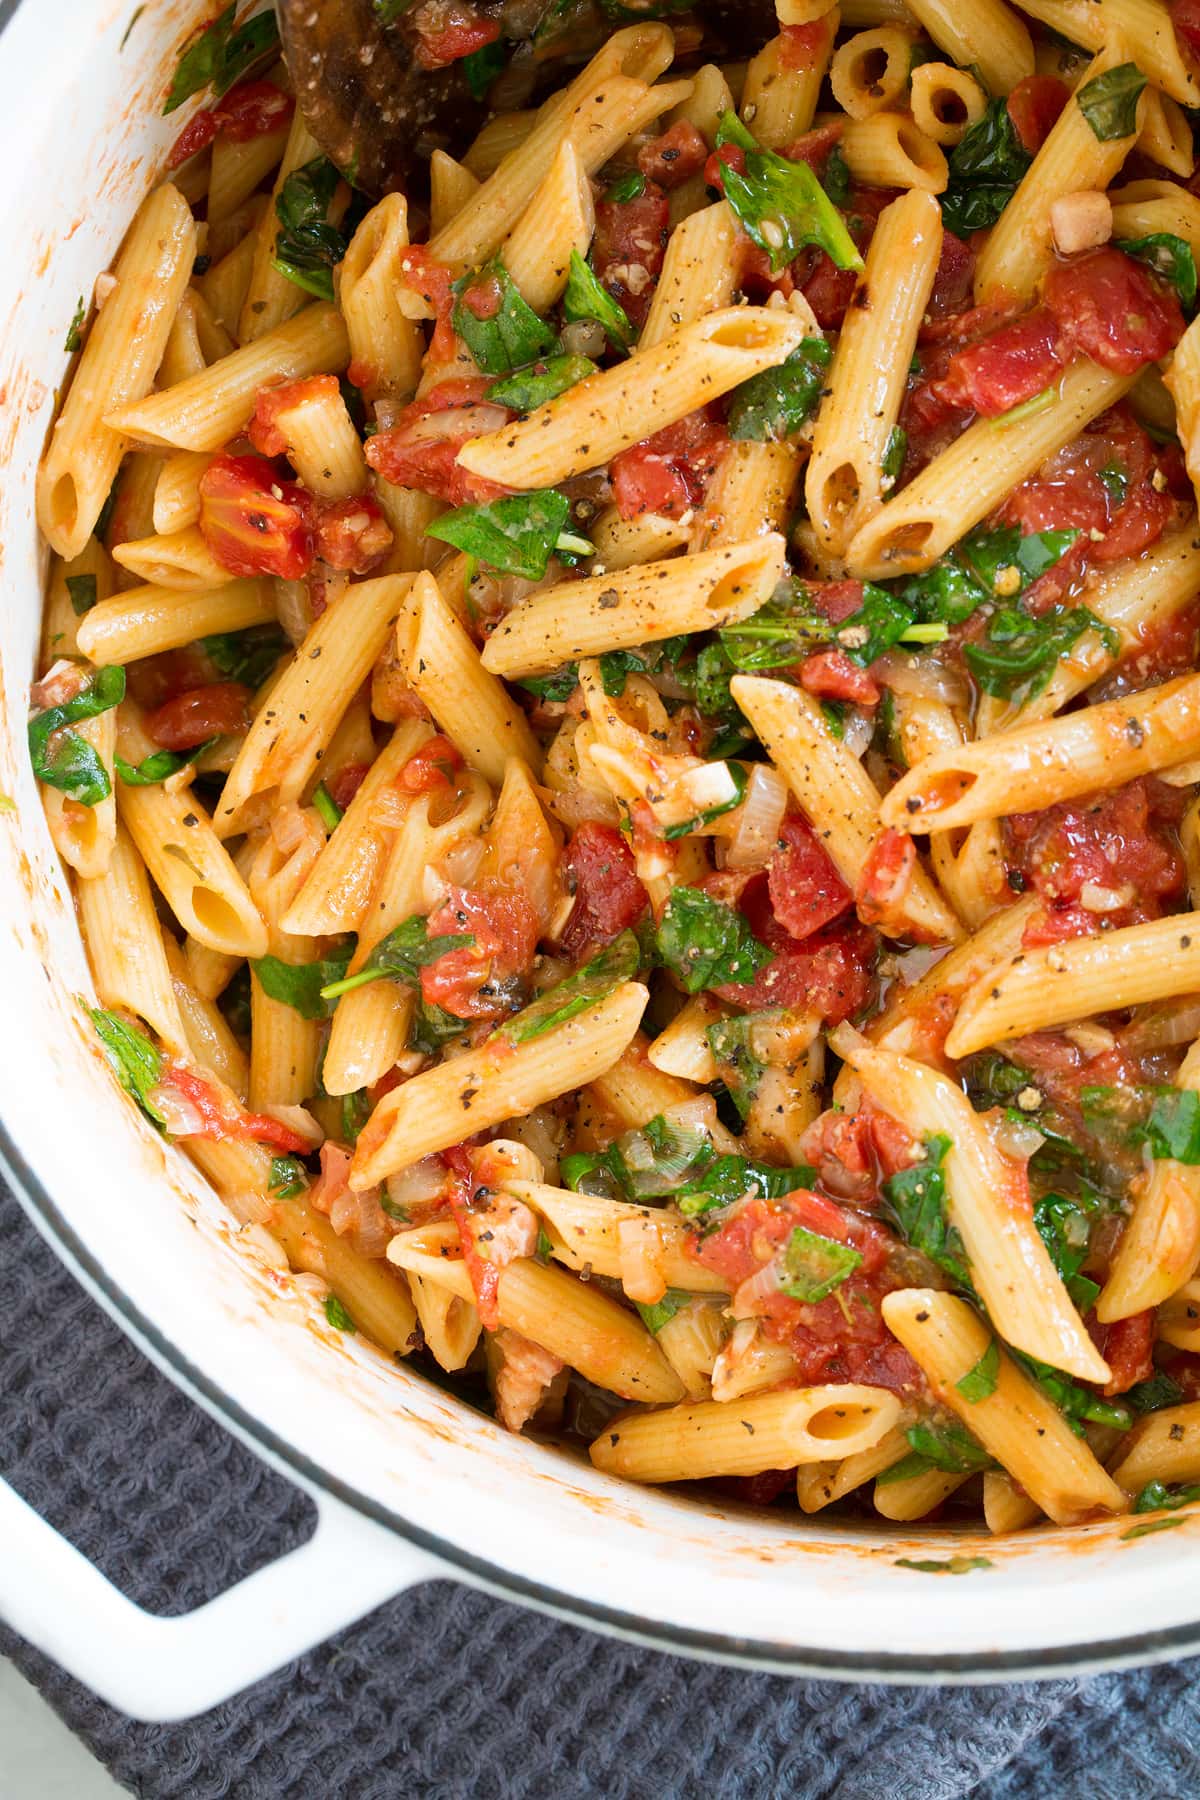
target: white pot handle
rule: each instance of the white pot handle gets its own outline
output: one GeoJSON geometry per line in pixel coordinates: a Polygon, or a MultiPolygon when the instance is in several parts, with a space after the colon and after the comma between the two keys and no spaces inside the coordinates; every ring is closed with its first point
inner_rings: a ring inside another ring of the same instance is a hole
{"type": "Polygon", "coordinates": [[[0,1483],[0,1618],[115,1708],[146,1722],[170,1721],[204,1712],[277,1669],[410,1586],[446,1574],[442,1565],[404,1540],[324,1493],[312,1496],[318,1509],[318,1527],[310,1540],[187,1615],[159,1618],[133,1603],[5,1483],[0,1483]]]}

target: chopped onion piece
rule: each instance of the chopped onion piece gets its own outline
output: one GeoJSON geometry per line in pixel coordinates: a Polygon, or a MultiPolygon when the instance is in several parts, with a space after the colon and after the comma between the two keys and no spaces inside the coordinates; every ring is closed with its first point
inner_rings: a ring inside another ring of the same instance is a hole
{"type": "Polygon", "coordinates": [[[744,799],[737,813],[737,826],[728,842],[724,866],[734,869],[760,867],[769,860],[774,851],[788,803],[788,787],[779,772],[770,764],[756,764],[750,774],[744,799]]]}

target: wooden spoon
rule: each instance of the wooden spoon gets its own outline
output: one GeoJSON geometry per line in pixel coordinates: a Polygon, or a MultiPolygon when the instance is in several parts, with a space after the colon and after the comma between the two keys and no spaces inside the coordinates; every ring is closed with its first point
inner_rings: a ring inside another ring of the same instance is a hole
{"type": "Polygon", "coordinates": [[[279,0],[281,36],[298,103],[315,138],[353,185],[372,195],[399,189],[419,196],[427,187],[426,167],[434,148],[463,151],[487,116],[488,104],[472,92],[469,70],[462,60],[431,70],[425,28],[461,11],[498,24],[508,64],[502,75],[504,108],[517,108],[564,79],[564,64],[583,61],[619,23],[664,16],[673,26],[700,25],[713,36],[712,55],[753,49],[776,31],[773,0],[695,0],[687,12],[673,0],[477,0],[467,9],[450,0],[395,0],[392,19],[371,0],[279,0]]]}

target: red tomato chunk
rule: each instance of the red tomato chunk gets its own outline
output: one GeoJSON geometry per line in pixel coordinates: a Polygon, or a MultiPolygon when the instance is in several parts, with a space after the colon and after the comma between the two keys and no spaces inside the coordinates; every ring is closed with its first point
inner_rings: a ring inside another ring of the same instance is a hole
{"type": "Polygon", "coordinates": [[[314,559],[314,503],[307,491],[292,482],[279,480],[270,463],[259,457],[220,454],[201,477],[199,528],[211,553],[233,575],[244,577],[270,575],[296,580],[307,573],[314,559]]]}
{"type": "Polygon", "coordinates": [[[505,892],[486,895],[453,887],[443,905],[428,918],[428,936],[472,936],[474,945],[449,951],[421,970],[421,991],[425,1001],[463,1019],[496,1019],[517,1009],[524,997],[522,985],[513,980],[530,968],[538,940],[538,924],[532,908],[522,893],[505,892]]]}
{"type": "Polygon", "coordinates": [[[615,457],[610,472],[614,496],[622,518],[632,519],[647,511],[678,519],[703,501],[706,488],[727,448],[729,441],[722,426],[713,424],[704,412],[695,412],[615,457]]]}
{"type": "Polygon", "coordinates": [[[636,873],[635,860],[622,834],[612,826],[586,821],[575,832],[563,852],[562,867],[568,891],[573,893],[576,901],[560,941],[564,954],[577,964],[633,925],[645,914],[650,900],[636,873]]]}
{"type": "Polygon", "coordinates": [[[214,736],[239,735],[248,730],[251,690],[241,684],[229,682],[199,687],[170,699],[146,718],[146,731],[153,741],[164,749],[177,752],[192,749],[214,736]]]}
{"type": "Polygon", "coordinates": [[[1059,324],[1061,348],[1085,354],[1100,365],[1116,373],[1130,374],[1168,354],[1184,331],[1184,320],[1177,297],[1137,262],[1110,245],[1052,268],[1043,285],[1043,302],[1059,324]]]}

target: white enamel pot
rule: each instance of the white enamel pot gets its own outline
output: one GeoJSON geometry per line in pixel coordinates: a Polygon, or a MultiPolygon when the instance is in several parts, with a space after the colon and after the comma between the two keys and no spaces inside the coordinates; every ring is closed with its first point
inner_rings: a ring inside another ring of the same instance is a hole
{"type": "Polygon", "coordinates": [[[513,1436],[336,1330],[235,1241],[234,1226],[186,1160],[143,1129],[117,1091],[79,1007],[89,983],[68,893],[47,837],[24,746],[27,693],[37,642],[43,564],[33,518],[33,474],[67,363],[62,343],[77,302],[107,265],[180,124],[156,116],[176,54],[189,29],[215,10],[210,1],[61,0],[0,0],[0,243],[0,389],[4,402],[0,524],[5,600],[0,628],[0,787],[17,805],[0,815],[0,1155],[34,1222],[78,1277],[165,1373],[316,1500],[321,1523],[311,1542],[189,1617],[162,1621],[132,1606],[10,1491],[0,1487],[0,1616],[112,1703],[144,1719],[203,1711],[418,1580],[462,1579],[592,1626],[666,1649],[783,1671],[858,1679],[975,1682],[1137,1662],[1200,1650],[1200,1520],[1131,1542],[1126,1521],[1027,1533],[1009,1542],[896,1527],[871,1530],[624,1486],[568,1455],[513,1436]],[[984,1555],[991,1565],[958,1577],[903,1568],[896,1560],[946,1557],[984,1555]]]}

